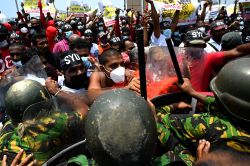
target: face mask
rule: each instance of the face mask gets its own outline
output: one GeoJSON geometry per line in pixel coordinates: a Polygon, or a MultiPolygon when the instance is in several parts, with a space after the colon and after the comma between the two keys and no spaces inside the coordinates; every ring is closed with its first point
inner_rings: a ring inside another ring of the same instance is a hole
{"type": "Polygon", "coordinates": [[[65,32],[65,35],[68,40],[69,38],[73,33],[72,31],[69,31],[65,32]]]}
{"type": "Polygon", "coordinates": [[[205,27],[201,27],[197,29],[199,30],[203,33],[205,33],[205,27]]]}
{"type": "Polygon", "coordinates": [[[0,48],[5,48],[9,45],[8,44],[7,40],[4,40],[0,42],[0,48]]]}
{"type": "Polygon", "coordinates": [[[32,29],[36,30],[34,31],[39,31],[40,30],[40,26],[33,26],[32,29]]]}
{"type": "Polygon", "coordinates": [[[88,57],[81,57],[81,58],[83,62],[85,67],[87,68],[91,68],[92,66],[91,62],[88,60],[88,57]]]}
{"type": "Polygon", "coordinates": [[[74,89],[87,88],[88,80],[87,75],[86,73],[82,73],[84,74],[76,75],[71,77],[71,81],[70,85],[67,85],[68,87],[74,89]]]}
{"type": "Polygon", "coordinates": [[[15,65],[17,68],[22,67],[22,62],[20,61],[14,62],[16,61],[12,61],[13,65],[15,65]]]}
{"type": "Polygon", "coordinates": [[[123,67],[119,67],[117,68],[112,71],[111,70],[110,76],[111,80],[115,83],[123,83],[125,80],[125,68],[123,67]]]}
{"type": "Polygon", "coordinates": [[[171,33],[172,35],[171,29],[166,29],[163,31],[163,35],[168,39],[171,38],[171,33]]]}
{"type": "Polygon", "coordinates": [[[20,29],[21,32],[25,34],[28,33],[28,29],[25,27],[24,27],[20,29]]]}

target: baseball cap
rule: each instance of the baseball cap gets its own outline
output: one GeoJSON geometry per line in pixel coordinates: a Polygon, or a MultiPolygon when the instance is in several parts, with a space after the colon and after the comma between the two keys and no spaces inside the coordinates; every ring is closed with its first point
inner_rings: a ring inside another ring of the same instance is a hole
{"type": "Polygon", "coordinates": [[[83,64],[83,62],[80,56],[80,55],[73,51],[67,51],[63,53],[62,53],[60,57],[60,64],[63,71],[64,71],[74,66],[81,64],[83,64]]]}
{"type": "Polygon", "coordinates": [[[210,30],[217,31],[217,30],[226,29],[227,27],[224,23],[223,21],[215,21],[211,23],[210,26],[210,30]]]}
{"type": "Polygon", "coordinates": [[[113,37],[110,39],[110,43],[113,44],[120,43],[120,41],[121,41],[119,37],[113,37]]]}
{"type": "Polygon", "coordinates": [[[239,32],[229,32],[225,34],[222,37],[221,42],[221,46],[223,50],[229,50],[235,48],[239,45],[243,44],[242,38],[239,32]]]}
{"type": "Polygon", "coordinates": [[[91,29],[86,29],[84,33],[85,36],[89,36],[93,35],[93,33],[91,29]]]}
{"type": "Polygon", "coordinates": [[[203,38],[203,33],[201,31],[197,30],[190,30],[192,31],[188,31],[186,34],[186,42],[189,42],[187,43],[197,45],[200,44],[204,44],[206,43],[203,38]]]}
{"type": "Polygon", "coordinates": [[[72,30],[72,28],[70,24],[64,24],[62,27],[62,31],[64,32],[72,30]]]}
{"type": "Polygon", "coordinates": [[[100,39],[101,38],[108,35],[106,34],[108,33],[106,33],[102,31],[102,33],[101,31],[98,35],[100,39]]]}

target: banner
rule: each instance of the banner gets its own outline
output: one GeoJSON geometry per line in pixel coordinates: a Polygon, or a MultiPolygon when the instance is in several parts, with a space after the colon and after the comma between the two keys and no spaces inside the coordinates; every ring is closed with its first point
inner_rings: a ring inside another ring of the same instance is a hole
{"type": "Polygon", "coordinates": [[[90,12],[88,11],[92,11],[91,10],[90,6],[79,1],[75,0],[69,0],[68,9],[69,14],[73,14],[78,17],[83,17],[85,13],[90,12]]]}
{"type": "Polygon", "coordinates": [[[180,1],[174,0],[154,0],[154,2],[156,9],[162,16],[162,20],[164,20],[168,18],[173,18],[174,14],[176,10],[180,10],[178,26],[192,24],[196,23],[197,18],[196,14],[196,10],[197,10],[199,5],[197,0],[178,0],[180,1]]]}
{"type": "MultiPolygon", "coordinates": [[[[24,5],[24,9],[26,13],[39,13],[40,11],[38,7],[38,0],[23,0],[24,5]]],[[[43,8],[42,9],[43,13],[45,13],[50,12],[51,14],[55,13],[55,9],[53,5],[51,4],[47,5],[46,2],[48,1],[44,0],[41,0],[43,8]]]]}
{"type": "Polygon", "coordinates": [[[116,13],[115,15],[116,7],[111,6],[107,6],[104,8],[104,12],[103,15],[104,21],[106,26],[110,26],[115,24],[115,19],[116,13]]]}

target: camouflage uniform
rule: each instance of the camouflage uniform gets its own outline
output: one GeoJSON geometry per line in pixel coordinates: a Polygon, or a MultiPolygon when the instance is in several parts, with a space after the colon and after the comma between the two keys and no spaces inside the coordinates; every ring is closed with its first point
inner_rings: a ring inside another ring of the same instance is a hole
{"type": "MultiPolygon", "coordinates": [[[[211,142],[211,149],[219,146],[232,148],[239,151],[244,152],[250,153],[250,133],[245,131],[241,128],[224,112],[218,112],[216,104],[214,97],[206,97],[205,105],[208,111],[207,113],[190,115],[188,114],[179,115],[173,114],[172,115],[164,109],[161,109],[158,113],[159,121],[157,125],[158,134],[158,138],[163,146],[164,147],[172,151],[188,165],[193,165],[195,158],[195,154],[198,143],[200,139],[205,139],[211,142]]],[[[168,157],[166,160],[171,161],[168,157]]]]}
{"type": "Polygon", "coordinates": [[[25,152],[22,159],[24,159],[29,153],[34,153],[36,160],[38,160],[39,165],[46,161],[58,152],[70,145],[83,139],[83,120],[82,116],[78,113],[72,112],[65,113],[59,112],[54,112],[48,117],[43,117],[39,119],[27,121],[25,123],[21,123],[12,132],[8,132],[0,137],[0,150],[1,158],[6,154],[10,162],[20,150],[22,148],[25,152]]]}

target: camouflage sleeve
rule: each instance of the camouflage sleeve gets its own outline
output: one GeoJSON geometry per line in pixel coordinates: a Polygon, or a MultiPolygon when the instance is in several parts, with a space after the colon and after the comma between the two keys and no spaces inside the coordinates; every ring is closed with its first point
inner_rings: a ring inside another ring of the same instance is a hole
{"type": "Polygon", "coordinates": [[[28,142],[29,146],[31,150],[34,154],[34,156],[38,161],[40,163],[44,162],[67,146],[79,141],[79,137],[83,135],[81,131],[83,127],[82,126],[83,120],[81,115],[77,113],[73,112],[68,113],[56,112],[50,116],[39,119],[32,123],[26,125],[25,129],[25,133],[22,138],[23,141],[28,142]]]}

